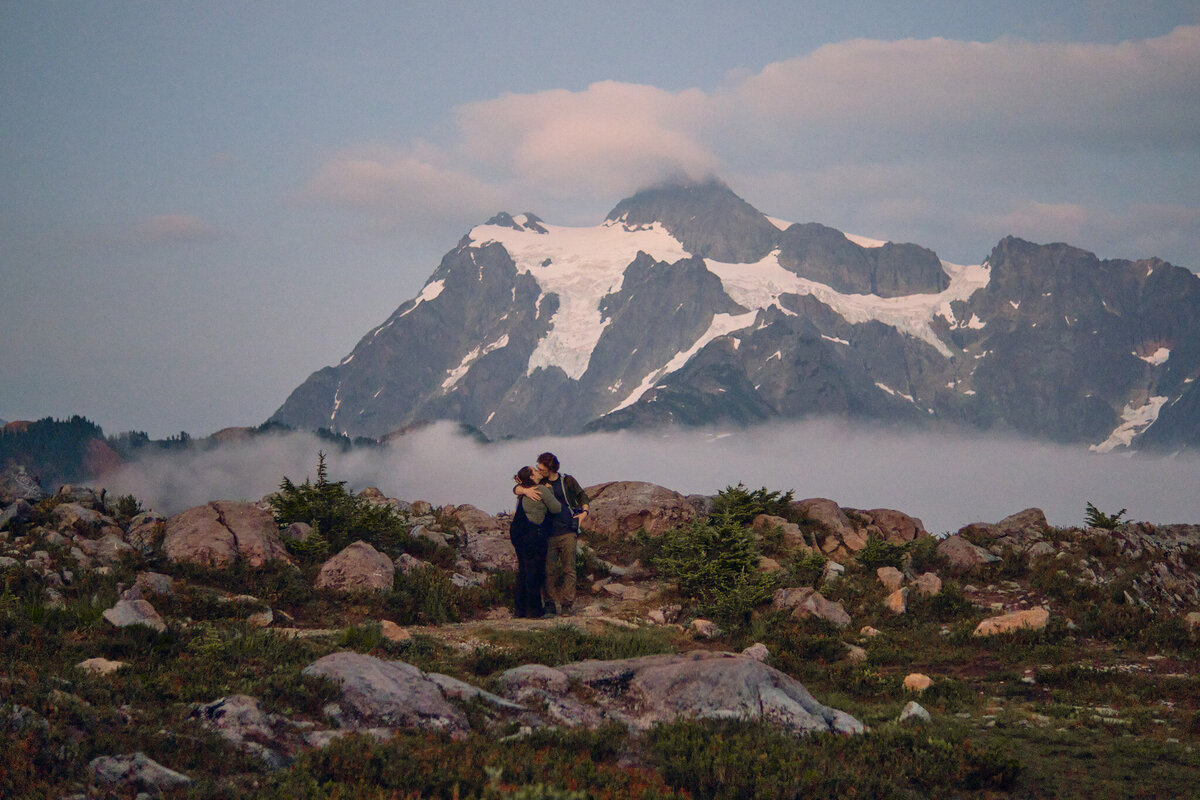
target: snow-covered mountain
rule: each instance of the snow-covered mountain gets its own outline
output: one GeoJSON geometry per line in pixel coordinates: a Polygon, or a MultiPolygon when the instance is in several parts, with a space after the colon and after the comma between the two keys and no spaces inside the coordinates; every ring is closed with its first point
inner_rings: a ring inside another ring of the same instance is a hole
{"type": "Polygon", "coordinates": [[[1105,261],[1065,244],[1037,245],[1009,237],[979,265],[947,264],[926,248],[848,235],[817,223],[791,224],[767,217],[716,182],[659,186],[623,200],[598,227],[551,226],[531,214],[500,214],[472,230],[445,257],[418,295],[369,332],[338,365],[319,370],[293,392],[271,421],[374,438],[419,422],[448,419],[474,426],[491,438],[676,424],[751,423],[821,414],[913,425],[1010,431],[1107,450],[1143,444],[1172,448],[1200,443],[1200,277],[1161,261],[1105,261]]]}

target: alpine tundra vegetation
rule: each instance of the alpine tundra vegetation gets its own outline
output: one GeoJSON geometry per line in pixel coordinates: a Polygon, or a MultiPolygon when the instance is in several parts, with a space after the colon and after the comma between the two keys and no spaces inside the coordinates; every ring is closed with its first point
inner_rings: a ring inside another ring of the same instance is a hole
{"type": "Polygon", "coordinates": [[[845,508],[829,498],[794,499],[793,490],[731,486],[713,496],[683,496],[665,487],[624,481],[588,487],[592,511],[577,562],[580,592],[575,615],[551,620],[514,619],[511,612],[515,557],[507,539],[508,515],[352,490],[330,477],[322,454],[315,481],[280,476],[279,490],[256,502],[215,500],[166,518],[132,498],[68,484],[50,495],[25,471],[9,467],[0,478],[0,795],[16,798],[251,798],[505,798],[1180,797],[1193,795],[1200,772],[1200,526],[1124,522],[1089,503],[1082,527],[1052,527],[1034,507],[938,539],[902,510],[845,508]]]}

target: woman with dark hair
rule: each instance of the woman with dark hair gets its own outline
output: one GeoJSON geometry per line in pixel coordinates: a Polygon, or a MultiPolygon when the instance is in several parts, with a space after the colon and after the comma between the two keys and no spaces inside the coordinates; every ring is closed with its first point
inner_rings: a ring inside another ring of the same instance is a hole
{"type": "Polygon", "coordinates": [[[516,616],[540,618],[544,612],[541,595],[544,584],[548,534],[551,522],[562,508],[549,486],[539,486],[535,480],[536,471],[531,467],[525,465],[513,476],[516,483],[514,491],[519,497],[510,527],[510,539],[517,554],[518,570],[514,595],[516,616]]]}

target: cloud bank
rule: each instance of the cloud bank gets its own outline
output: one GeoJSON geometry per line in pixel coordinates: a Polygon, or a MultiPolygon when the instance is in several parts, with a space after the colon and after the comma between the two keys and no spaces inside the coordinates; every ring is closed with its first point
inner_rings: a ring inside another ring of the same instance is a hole
{"type": "Polygon", "coordinates": [[[1189,177],[1200,159],[1200,106],[1194,99],[1200,81],[1200,26],[1181,26],[1163,37],[1112,44],[1031,42],[1008,38],[986,43],[936,39],[891,41],[855,40],[823,46],[805,55],[771,64],[755,74],[732,73],[722,87],[676,91],[606,80],[578,91],[559,89],[497,97],[457,108],[447,140],[376,148],[370,160],[357,159],[350,151],[333,156],[308,185],[313,196],[381,215],[426,204],[471,224],[514,201],[560,206],[589,198],[607,207],[627,193],[667,176],[720,174],[748,199],[768,213],[860,226],[859,233],[892,237],[924,235],[926,244],[992,242],[1008,232],[1044,240],[1067,240],[1116,255],[1185,254],[1192,259],[1200,225],[1200,205],[1189,177]],[[1182,230],[1181,241],[1162,241],[1161,233],[1182,230]]]}
{"type": "MultiPolygon", "coordinates": [[[[406,436],[386,448],[327,454],[329,475],[356,490],[375,485],[389,496],[441,505],[470,503],[491,513],[511,509],[511,474],[550,449],[585,486],[608,481],[637,480],[653,482],[683,493],[712,494],[735,483],[794,491],[797,498],[828,497],[849,508],[894,508],[921,518],[932,534],[953,531],[973,521],[994,522],[1032,505],[1043,509],[1052,525],[1081,525],[1087,501],[1109,514],[1126,507],[1130,519],[1161,523],[1200,523],[1200,500],[1193,489],[1200,484],[1200,458],[1097,455],[1079,449],[1028,442],[853,429],[840,422],[818,420],[737,430],[674,430],[666,434],[628,432],[486,444],[459,435],[452,424],[440,424],[406,436]]],[[[297,433],[226,445],[212,451],[152,456],[100,481],[110,492],[135,494],[143,504],[168,514],[216,499],[257,500],[276,489],[284,475],[297,482],[314,477],[318,451],[330,448],[312,435],[297,433]]]]}

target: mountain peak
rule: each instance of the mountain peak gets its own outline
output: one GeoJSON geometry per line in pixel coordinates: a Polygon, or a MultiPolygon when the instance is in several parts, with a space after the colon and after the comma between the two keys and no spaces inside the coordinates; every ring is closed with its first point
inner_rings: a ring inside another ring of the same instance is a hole
{"type": "Polygon", "coordinates": [[[611,221],[621,221],[630,226],[660,223],[694,255],[727,262],[757,262],[770,251],[779,232],[777,227],[760,212],[734,193],[726,184],[714,177],[702,181],[674,180],[644,189],[617,204],[606,218],[611,221]]]}

